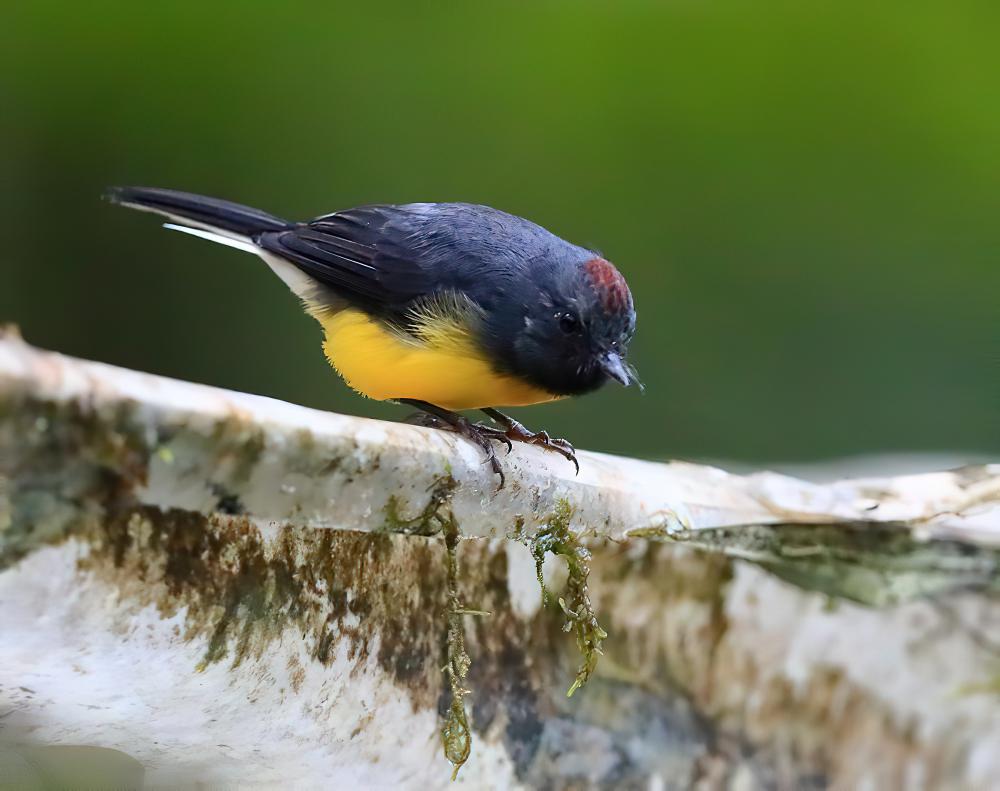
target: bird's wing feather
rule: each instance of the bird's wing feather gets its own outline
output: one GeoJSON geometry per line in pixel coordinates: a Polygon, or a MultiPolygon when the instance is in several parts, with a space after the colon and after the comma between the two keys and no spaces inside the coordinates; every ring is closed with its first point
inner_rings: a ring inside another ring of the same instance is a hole
{"type": "Polygon", "coordinates": [[[292,262],[311,277],[334,292],[371,311],[389,318],[403,318],[409,305],[415,300],[441,290],[440,272],[435,272],[411,241],[407,214],[394,206],[366,206],[322,217],[287,230],[260,234],[253,240],[261,247],[292,262]]]}

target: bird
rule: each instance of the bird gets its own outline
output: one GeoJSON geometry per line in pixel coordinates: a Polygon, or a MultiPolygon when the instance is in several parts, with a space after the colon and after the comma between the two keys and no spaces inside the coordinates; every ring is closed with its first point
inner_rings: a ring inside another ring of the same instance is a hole
{"type": "Polygon", "coordinates": [[[503,489],[505,476],[492,444],[528,443],[559,454],[580,468],[571,443],[528,428],[498,409],[549,402],[594,391],[609,381],[642,387],[626,355],[637,324],[633,298],[623,274],[599,252],[570,243],[529,220],[486,206],[466,203],[367,204],[297,223],[230,201],[170,189],[124,186],[108,188],[105,197],[113,203],[166,217],[165,227],[258,255],[291,290],[324,331],[323,349],[329,362],[350,388],[368,398],[399,403],[417,409],[417,423],[455,432],[480,447],[503,489]],[[479,409],[491,423],[475,423],[460,412],[479,409]]]}

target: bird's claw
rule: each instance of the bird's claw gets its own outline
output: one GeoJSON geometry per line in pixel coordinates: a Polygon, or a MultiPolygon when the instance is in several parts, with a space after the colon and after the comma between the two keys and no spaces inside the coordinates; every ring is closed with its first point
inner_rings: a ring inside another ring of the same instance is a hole
{"type": "Polygon", "coordinates": [[[564,439],[550,437],[545,431],[541,431],[534,434],[531,439],[527,440],[530,444],[534,444],[543,448],[557,453],[573,463],[577,474],[579,474],[579,463],[575,453],[575,449],[571,443],[564,439]]]}
{"type": "Polygon", "coordinates": [[[580,468],[578,460],[576,456],[574,447],[565,439],[550,437],[547,432],[543,431],[533,433],[529,433],[529,436],[521,441],[523,441],[553,452],[557,453],[573,463],[575,468],[575,472],[578,476],[580,468]]]}
{"type": "Polygon", "coordinates": [[[511,441],[523,442],[557,453],[573,463],[577,474],[579,474],[579,464],[573,445],[564,439],[553,438],[545,431],[532,432],[518,422],[501,413],[494,414],[490,412],[491,419],[498,420],[501,415],[504,420],[500,424],[504,427],[503,430],[492,429],[492,431],[503,436],[506,440],[509,447],[511,441]]]}
{"type": "Polygon", "coordinates": [[[491,440],[497,440],[505,442],[508,446],[508,453],[512,444],[502,433],[492,427],[482,426],[463,419],[462,423],[452,427],[455,432],[473,442],[481,448],[485,456],[483,463],[490,464],[492,472],[500,477],[496,492],[505,487],[505,476],[491,440]]]}
{"type": "Polygon", "coordinates": [[[496,428],[482,423],[474,423],[473,427],[484,436],[492,440],[503,443],[506,447],[507,455],[513,450],[513,444],[511,439],[505,431],[496,428]]]}

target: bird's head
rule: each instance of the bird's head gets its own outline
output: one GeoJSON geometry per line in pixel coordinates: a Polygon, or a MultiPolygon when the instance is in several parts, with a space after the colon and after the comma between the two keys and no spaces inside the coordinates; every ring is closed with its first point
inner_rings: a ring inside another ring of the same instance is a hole
{"type": "Polygon", "coordinates": [[[632,296],[625,279],[613,264],[595,254],[583,260],[568,261],[549,267],[543,280],[538,298],[524,308],[523,323],[512,351],[517,371],[548,391],[560,395],[576,395],[595,390],[609,380],[615,380],[626,386],[639,383],[634,371],[626,359],[628,345],[635,330],[636,318],[632,296]]]}

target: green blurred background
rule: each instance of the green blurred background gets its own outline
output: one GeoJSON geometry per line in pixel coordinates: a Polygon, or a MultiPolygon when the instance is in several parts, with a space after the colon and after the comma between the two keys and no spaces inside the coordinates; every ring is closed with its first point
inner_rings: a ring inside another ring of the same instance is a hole
{"type": "Polygon", "coordinates": [[[362,203],[457,200],[486,203],[533,219],[572,240],[599,248],[627,274],[640,317],[632,357],[648,387],[645,395],[618,387],[572,402],[518,411],[521,417],[587,447],[650,457],[724,458],[752,462],[804,460],[882,451],[955,451],[972,455],[1000,452],[1000,10],[996,3],[554,2],[512,3],[123,3],[12,3],[0,31],[0,319],[16,321],[29,341],[68,353],[350,413],[396,419],[403,409],[353,397],[325,365],[317,328],[264,265],[243,254],[160,229],[150,217],[112,207],[98,200],[106,184],[169,186],[239,200],[297,220],[362,203]]]}

